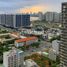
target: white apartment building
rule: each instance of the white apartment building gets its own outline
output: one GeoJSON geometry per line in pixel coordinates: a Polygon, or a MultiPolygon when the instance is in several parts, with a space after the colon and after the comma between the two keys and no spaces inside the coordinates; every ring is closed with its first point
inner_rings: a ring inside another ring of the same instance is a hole
{"type": "Polygon", "coordinates": [[[56,12],[47,12],[46,11],[45,16],[46,21],[51,22],[60,22],[61,18],[61,14],[56,12]]]}
{"type": "Polygon", "coordinates": [[[51,22],[54,20],[54,13],[52,12],[47,12],[46,11],[45,16],[46,21],[51,22]]]}
{"type": "Polygon", "coordinates": [[[6,67],[23,67],[23,51],[19,50],[20,49],[13,48],[13,49],[7,52],[4,52],[3,55],[3,66],[6,67]]]}
{"type": "Polygon", "coordinates": [[[54,12],[54,22],[60,22],[61,18],[60,19],[61,15],[62,14],[55,12],[54,12]]]}
{"type": "Polygon", "coordinates": [[[52,41],[52,47],[55,51],[56,49],[56,53],[59,54],[59,50],[60,42],[61,41],[56,40],[52,41]]]}

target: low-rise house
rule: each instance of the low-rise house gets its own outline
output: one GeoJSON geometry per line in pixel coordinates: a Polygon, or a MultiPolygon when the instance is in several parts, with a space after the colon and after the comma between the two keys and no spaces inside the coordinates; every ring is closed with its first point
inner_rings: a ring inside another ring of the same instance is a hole
{"type": "Polygon", "coordinates": [[[10,33],[10,36],[16,38],[20,38],[20,37],[19,33],[15,32],[10,33]]]}
{"type": "Polygon", "coordinates": [[[54,37],[54,34],[52,33],[48,33],[48,39],[52,39],[50,38],[54,37]]]}
{"type": "Polygon", "coordinates": [[[34,31],[34,33],[33,31],[34,35],[43,35],[45,33],[42,31],[34,31]]]}
{"type": "Polygon", "coordinates": [[[19,39],[15,41],[15,45],[16,47],[20,47],[26,45],[30,45],[34,43],[38,42],[38,38],[36,37],[29,37],[25,38],[19,39]]]}
{"type": "Polygon", "coordinates": [[[25,61],[25,67],[40,67],[31,59],[29,59],[25,61]]]}
{"type": "Polygon", "coordinates": [[[20,35],[20,38],[27,38],[27,37],[20,35]]]}

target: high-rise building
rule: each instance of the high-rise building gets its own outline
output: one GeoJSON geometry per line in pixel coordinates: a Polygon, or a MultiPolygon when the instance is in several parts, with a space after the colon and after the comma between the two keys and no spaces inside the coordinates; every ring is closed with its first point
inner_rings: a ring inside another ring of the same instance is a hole
{"type": "Polygon", "coordinates": [[[13,48],[13,49],[7,52],[4,52],[3,55],[3,63],[4,67],[24,67],[23,64],[23,51],[19,50],[20,49],[13,48]]]}
{"type": "Polygon", "coordinates": [[[5,14],[1,14],[0,16],[1,16],[0,20],[1,18],[1,24],[4,25],[6,24],[6,15],[5,14]]]}
{"type": "Polygon", "coordinates": [[[15,27],[21,27],[22,26],[21,21],[21,15],[16,15],[15,18],[16,19],[15,23],[15,27]]]}
{"type": "Polygon", "coordinates": [[[21,25],[24,27],[30,26],[30,15],[21,15],[21,25]]]}
{"type": "Polygon", "coordinates": [[[11,15],[7,14],[6,17],[6,26],[11,27],[15,26],[13,24],[14,22],[13,21],[14,19],[12,13],[11,15]]]}
{"type": "Polygon", "coordinates": [[[40,21],[44,20],[44,14],[41,12],[39,12],[38,15],[40,21]]]}
{"type": "Polygon", "coordinates": [[[65,3],[66,2],[62,3],[62,24],[63,28],[62,29],[62,38],[61,41],[62,39],[62,44],[60,44],[60,67],[67,67],[67,2],[65,3]]]}
{"type": "Polygon", "coordinates": [[[45,20],[49,22],[60,22],[60,18],[61,14],[56,12],[46,12],[45,15],[45,20]]]}
{"type": "Polygon", "coordinates": [[[0,24],[1,24],[8,27],[18,28],[25,27],[29,27],[30,25],[30,15],[26,14],[25,15],[21,14],[13,14],[15,15],[11,14],[1,14],[0,17],[0,24]]]}
{"type": "Polygon", "coordinates": [[[15,27],[19,28],[20,27],[26,27],[30,26],[30,15],[25,15],[17,14],[15,17],[16,21],[15,22],[15,27]]]}
{"type": "Polygon", "coordinates": [[[54,13],[52,12],[47,12],[46,11],[45,16],[46,21],[51,22],[54,20],[54,13]]]}
{"type": "Polygon", "coordinates": [[[61,17],[60,13],[54,12],[54,22],[60,22],[60,15],[61,17]]]}

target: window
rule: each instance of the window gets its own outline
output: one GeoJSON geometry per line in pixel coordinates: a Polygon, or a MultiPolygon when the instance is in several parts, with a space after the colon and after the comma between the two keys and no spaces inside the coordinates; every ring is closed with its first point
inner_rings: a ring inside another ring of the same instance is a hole
{"type": "Polygon", "coordinates": [[[64,4],[63,8],[67,8],[66,7],[64,4]]]}

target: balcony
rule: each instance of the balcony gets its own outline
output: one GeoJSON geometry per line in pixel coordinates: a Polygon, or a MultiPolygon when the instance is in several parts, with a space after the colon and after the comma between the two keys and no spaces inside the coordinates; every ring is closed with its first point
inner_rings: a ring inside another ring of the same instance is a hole
{"type": "Polygon", "coordinates": [[[62,11],[62,14],[67,14],[67,12],[66,11],[62,11]]]}
{"type": "Polygon", "coordinates": [[[67,39],[61,38],[61,44],[67,44],[67,39]]]}
{"type": "Polygon", "coordinates": [[[62,36],[63,35],[67,33],[67,30],[63,30],[62,32],[62,36]]]}
{"type": "Polygon", "coordinates": [[[63,24],[67,24],[67,22],[64,22],[63,20],[63,24]]]}
{"type": "Polygon", "coordinates": [[[66,53],[67,51],[67,46],[60,46],[60,49],[65,50],[66,53]]]}
{"type": "Polygon", "coordinates": [[[62,30],[67,30],[67,28],[62,27],[62,30]]]}
{"type": "Polygon", "coordinates": [[[67,39],[67,36],[61,36],[62,38],[60,39],[65,39],[63,40],[67,39]]]}
{"type": "Polygon", "coordinates": [[[62,46],[65,45],[63,46],[67,47],[67,41],[63,41],[62,44],[64,45],[60,45],[62,46]]]}
{"type": "Polygon", "coordinates": [[[67,34],[62,33],[61,35],[63,36],[67,36],[67,34]]]}
{"type": "Polygon", "coordinates": [[[59,56],[63,59],[66,59],[67,61],[67,56],[66,56],[62,54],[59,56]]]}

